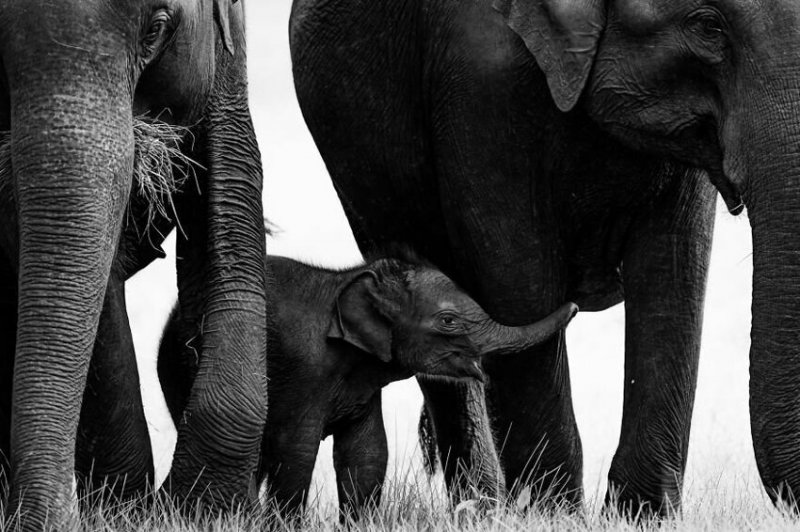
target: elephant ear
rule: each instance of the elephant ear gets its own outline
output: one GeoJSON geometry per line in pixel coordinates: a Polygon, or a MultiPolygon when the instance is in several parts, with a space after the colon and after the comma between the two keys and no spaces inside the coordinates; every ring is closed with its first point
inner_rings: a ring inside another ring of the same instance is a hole
{"type": "Polygon", "coordinates": [[[494,8],[502,14],[508,26],[521,37],[546,76],[549,88],[557,107],[564,112],[571,110],[576,104],[586,84],[596,53],[599,39],[606,22],[605,0],[494,0],[494,8]]]}
{"type": "Polygon", "coordinates": [[[347,284],[337,298],[332,314],[328,332],[328,338],[343,340],[349,344],[375,356],[384,362],[389,362],[391,358],[391,321],[379,311],[379,299],[377,295],[379,282],[378,275],[373,271],[369,270],[360,274],[347,284]]]}
{"type": "Polygon", "coordinates": [[[214,15],[220,34],[223,43],[226,49],[231,55],[235,55],[235,47],[231,32],[230,21],[230,11],[232,7],[238,0],[214,0],[214,15]]]}

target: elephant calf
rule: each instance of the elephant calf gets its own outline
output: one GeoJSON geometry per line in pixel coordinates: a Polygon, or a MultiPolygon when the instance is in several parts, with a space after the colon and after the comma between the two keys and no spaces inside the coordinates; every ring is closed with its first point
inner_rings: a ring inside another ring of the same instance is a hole
{"type": "MultiPolygon", "coordinates": [[[[544,320],[525,327],[507,327],[495,322],[442,272],[409,256],[402,260],[385,258],[345,271],[325,270],[280,257],[269,257],[268,264],[272,296],[268,314],[269,413],[262,446],[262,458],[257,477],[259,481],[268,480],[270,497],[287,513],[302,508],[310,483],[320,440],[332,434],[340,507],[343,514],[360,510],[367,502],[378,503],[387,461],[387,445],[381,410],[381,387],[418,374],[458,379],[473,378],[482,380],[481,357],[519,351],[543,341],[567,325],[578,309],[568,302],[544,320]]],[[[188,396],[197,362],[193,347],[198,340],[182,338],[176,324],[180,323],[177,308],[167,324],[159,353],[158,370],[169,409],[175,421],[180,416],[188,396]]]]}

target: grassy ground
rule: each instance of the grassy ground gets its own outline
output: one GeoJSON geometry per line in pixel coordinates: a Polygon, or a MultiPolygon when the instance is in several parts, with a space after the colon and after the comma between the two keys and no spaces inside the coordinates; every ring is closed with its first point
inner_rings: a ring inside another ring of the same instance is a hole
{"type": "Polygon", "coordinates": [[[493,501],[469,500],[454,506],[448,503],[440,475],[430,479],[417,470],[408,470],[406,475],[390,481],[386,486],[383,500],[379,508],[371,508],[359,522],[348,521],[345,526],[339,524],[337,511],[333,500],[322,490],[314,494],[305,515],[294,521],[285,521],[273,510],[240,510],[224,516],[180,511],[170,504],[160,501],[146,508],[140,501],[116,507],[104,506],[86,512],[81,521],[81,529],[88,531],[236,531],[245,530],[330,531],[350,529],[369,531],[423,530],[440,531],[461,530],[474,531],[540,530],[544,531],[713,530],[764,530],[775,531],[800,529],[800,520],[772,506],[757,483],[741,479],[722,487],[711,476],[703,486],[687,486],[685,507],[679,516],[661,521],[641,521],[634,523],[612,512],[604,512],[602,508],[603,495],[601,491],[590,494],[583,511],[578,513],[561,510],[544,512],[536,508],[524,510],[529,494],[501,505],[493,501]]]}

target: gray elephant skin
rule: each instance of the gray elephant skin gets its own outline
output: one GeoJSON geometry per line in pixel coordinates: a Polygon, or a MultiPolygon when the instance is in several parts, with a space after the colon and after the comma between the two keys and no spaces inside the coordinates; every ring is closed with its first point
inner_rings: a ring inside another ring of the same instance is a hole
{"type": "MultiPolygon", "coordinates": [[[[304,116],[327,165],[361,249],[366,252],[388,241],[405,242],[466,289],[494,319],[513,326],[540,318],[568,299],[586,310],[602,310],[624,300],[626,315],[624,410],[619,444],[609,471],[609,491],[622,509],[665,513],[680,506],[696,379],[716,188],[735,215],[746,205],[753,232],[753,308],[750,399],[751,428],[759,472],[769,496],[794,504],[800,494],[800,242],[800,149],[800,4],[786,0],[757,4],[741,0],[576,0],[355,0],[335,7],[323,0],[294,0],[290,32],[296,87],[304,116]]],[[[487,365],[485,394],[498,440],[505,442],[500,457],[508,485],[532,485],[549,499],[578,503],[582,497],[582,449],[571,402],[567,354],[561,337],[531,350],[487,365]]],[[[441,453],[470,466],[481,457],[482,442],[463,427],[465,407],[484,399],[480,385],[422,384],[441,453]]],[[[444,472],[453,486],[454,464],[444,472]]]]}
{"type": "Polygon", "coordinates": [[[0,184],[0,218],[5,228],[0,243],[0,313],[16,318],[0,331],[0,449],[3,472],[11,475],[7,513],[20,511],[18,525],[27,530],[66,529],[72,526],[72,478],[76,467],[80,488],[107,483],[112,494],[125,497],[142,493],[153,480],[153,466],[125,306],[123,282],[162,252],[158,246],[174,225],[180,224],[177,255],[182,329],[193,332],[200,357],[198,385],[191,391],[179,429],[176,456],[166,487],[178,498],[204,495],[207,502],[228,504],[251,496],[266,412],[264,248],[260,158],[248,109],[243,4],[234,0],[10,2],[0,3],[0,54],[3,76],[0,85],[0,129],[6,130],[0,184]],[[189,178],[177,181],[177,190],[141,191],[145,181],[133,181],[134,172],[159,174],[171,167],[169,153],[196,161],[189,178]],[[139,133],[142,128],[165,132],[171,145],[154,164],[152,139],[139,133]],[[153,198],[163,203],[153,211],[153,198]]]}
{"type": "MultiPolygon", "coordinates": [[[[271,287],[267,326],[269,343],[269,409],[258,476],[259,482],[266,480],[270,496],[281,511],[290,516],[303,507],[309,488],[320,441],[331,434],[334,442],[334,458],[341,515],[358,516],[367,503],[378,504],[387,464],[387,444],[381,408],[381,387],[417,374],[439,379],[482,379],[481,357],[496,357],[541,343],[565,327],[579,309],[569,302],[544,320],[522,327],[505,327],[491,320],[478,304],[439,271],[405,251],[396,258],[384,257],[355,268],[340,271],[326,270],[281,257],[268,257],[268,273],[271,287]]],[[[175,308],[166,327],[159,352],[158,373],[173,420],[181,419],[197,368],[196,356],[179,331],[180,309],[175,308]]]]}

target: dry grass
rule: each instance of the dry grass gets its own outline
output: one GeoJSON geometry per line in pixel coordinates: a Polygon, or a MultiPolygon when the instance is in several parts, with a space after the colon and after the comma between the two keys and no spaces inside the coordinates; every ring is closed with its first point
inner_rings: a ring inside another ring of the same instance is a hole
{"type": "Polygon", "coordinates": [[[348,530],[371,531],[501,531],[516,530],[558,531],[741,530],[800,530],[800,520],[771,506],[758,485],[743,481],[723,489],[711,482],[699,488],[689,487],[684,511],[676,518],[659,521],[632,522],[614,513],[602,511],[602,493],[593,494],[588,500],[584,511],[577,513],[564,510],[544,511],[535,508],[526,510],[513,502],[498,505],[495,501],[465,501],[453,507],[448,502],[440,475],[430,479],[418,470],[387,484],[382,504],[377,508],[371,508],[360,521],[339,524],[337,511],[333,503],[312,498],[309,511],[297,520],[285,521],[274,510],[260,509],[256,511],[240,509],[226,515],[211,515],[197,511],[181,511],[170,503],[161,500],[148,506],[139,501],[115,506],[102,506],[89,511],[82,517],[81,528],[87,531],[235,531],[245,530],[328,531],[348,530]]]}
{"type": "MultiPolygon", "coordinates": [[[[187,128],[173,125],[145,116],[139,116],[133,120],[134,148],[133,184],[132,196],[139,203],[143,204],[143,212],[137,214],[138,229],[145,233],[152,226],[155,219],[160,217],[177,222],[175,207],[173,201],[173,194],[180,189],[189,181],[195,179],[195,170],[201,166],[182,152],[181,145],[191,134],[187,128]]],[[[0,131],[0,182],[8,183],[11,171],[10,135],[8,131],[0,131]]]]}
{"type": "Polygon", "coordinates": [[[172,195],[185,185],[187,181],[195,178],[195,168],[200,166],[184,154],[180,149],[181,143],[190,133],[187,128],[169,124],[143,116],[135,119],[133,128],[135,141],[134,164],[134,188],[140,199],[146,203],[145,226],[149,228],[158,216],[170,220],[177,219],[172,195]]]}

